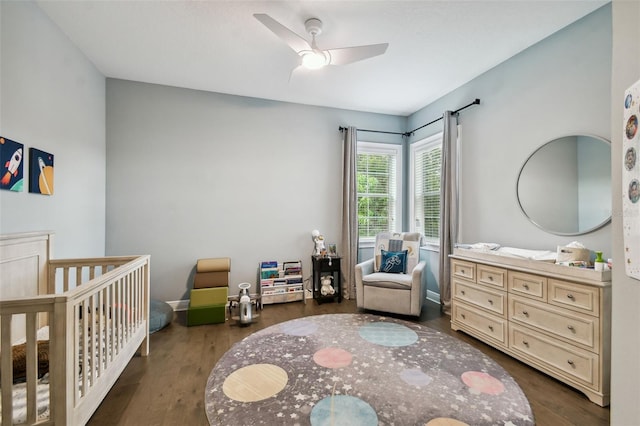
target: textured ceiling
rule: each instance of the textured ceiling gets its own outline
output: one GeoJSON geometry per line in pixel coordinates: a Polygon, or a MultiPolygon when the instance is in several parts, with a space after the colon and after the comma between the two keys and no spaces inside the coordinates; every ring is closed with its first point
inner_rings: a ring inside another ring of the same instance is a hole
{"type": "Polygon", "coordinates": [[[40,0],[39,6],[107,77],[306,104],[400,115],[409,115],[535,43],[600,7],[609,1],[591,0],[395,1],[155,1],[40,0]],[[292,71],[298,64],[298,55],[253,17],[253,13],[265,13],[307,39],[303,22],[312,16],[323,20],[324,30],[317,40],[319,48],[344,47],[388,42],[389,47],[384,55],[343,66],[330,66],[318,71],[292,71]]]}

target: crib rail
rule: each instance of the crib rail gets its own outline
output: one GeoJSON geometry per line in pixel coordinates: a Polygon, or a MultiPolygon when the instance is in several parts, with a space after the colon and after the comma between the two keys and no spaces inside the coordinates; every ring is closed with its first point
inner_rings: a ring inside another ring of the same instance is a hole
{"type": "Polygon", "coordinates": [[[65,292],[108,272],[137,258],[136,257],[126,256],[120,257],[82,258],[74,259],[54,259],[49,261],[48,270],[48,294],[52,294],[65,292]]]}
{"type": "Polygon", "coordinates": [[[0,315],[2,339],[0,350],[2,413],[2,424],[12,424],[11,364],[11,339],[3,338],[11,333],[11,320],[16,315],[24,315],[26,319],[27,383],[27,424],[36,424],[37,403],[35,394],[37,378],[37,353],[36,330],[42,322],[42,317],[46,317],[50,335],[49,361],[52,366],[49,372],[49,420],[45,424],[65,425],[86,423],[135,353],[139,351],[142,356],[148,355],[149,275],[149,256],[50,260],[48,267],[50,295],[10,300],[0,302],[0,315]]]}

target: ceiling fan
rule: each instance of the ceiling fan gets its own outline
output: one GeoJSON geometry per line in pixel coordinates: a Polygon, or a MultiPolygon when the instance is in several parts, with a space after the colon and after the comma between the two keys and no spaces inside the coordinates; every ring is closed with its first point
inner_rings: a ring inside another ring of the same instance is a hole
{"type": "Polygon", "coordinates": [[[316,43],[316,36],[320,35],[322,31],[322,22],[316,18],[311,18],[305,21],[305,29],[311,36],[311,42],[309,42],[297,34],[281,24],[266,14],[254,14],[253,16],[281,39],[301,57],[301,66],[310,69],[318,69],[328,65],[344,65],[384,54],[389,44],[387,43],[339,48],[327,49],[325,50],[319,49],[316,43]]]}

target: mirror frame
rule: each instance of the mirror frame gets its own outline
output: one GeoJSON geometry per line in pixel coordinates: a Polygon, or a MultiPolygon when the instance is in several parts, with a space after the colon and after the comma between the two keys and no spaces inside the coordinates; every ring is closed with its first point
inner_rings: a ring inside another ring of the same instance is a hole
{"type": "Polygon", "coordinates": [[[532,157],[542,149],[554,141],[567,137],[588,137],[602,141],[608,145],[611,153],[611,142],[603,137],[585,133],[583,134],[569,134],[557,137],[546,142],[534,150],[526,159],[520,168],[516,182],[516,198],[520,209],[523,214],[530,222],[543,231],[556,235],[565,236],[573,236],[584,235],[595,231],[605,226],[611,222],[612,216],[612,211],[610,212],[608,217],[600,223],[586,230],[575,232],[563,232],[549,229],[541,225],[528,215],[523,206],[520,199],[519,188],[520,179],[523,171],[526,165],[532,157]]]}

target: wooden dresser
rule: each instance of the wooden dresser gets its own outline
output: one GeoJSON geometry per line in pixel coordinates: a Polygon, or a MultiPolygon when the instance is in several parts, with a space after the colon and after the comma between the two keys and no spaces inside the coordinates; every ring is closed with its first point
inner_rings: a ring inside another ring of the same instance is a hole
{"type": "Polygon", "coordinates": [[[609,405],[610,387],[610,317],[611,273],[557,265],[550,263],[464,249],[456,249],[451,257],[452,329],[462,331],[583,392],[592,401],[601,406],[609,405]]]}

